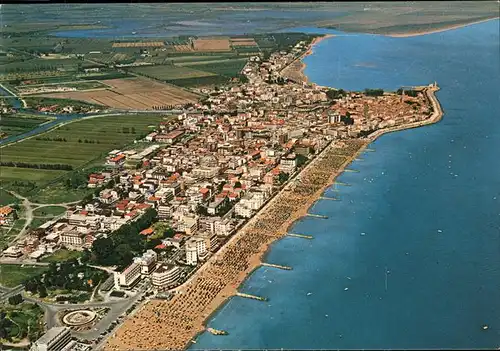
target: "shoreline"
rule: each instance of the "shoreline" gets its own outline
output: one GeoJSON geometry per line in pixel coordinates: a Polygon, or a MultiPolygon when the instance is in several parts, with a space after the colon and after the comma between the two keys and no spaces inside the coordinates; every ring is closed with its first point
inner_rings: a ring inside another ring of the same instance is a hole
{"type": "Polygon", "coordinates": [[[211,318],[235,296],[239,288],[262,263],[272,244],[285,236],[293,225],[304,217],[326,189],[333,185],[337,177],[364,151],[367,146],[386,133],[428,125],[440,121],[443,115],[441,106],[434,93],[440,88],[427,87],[425,93],[433,108],[432,114],[425,120],[378,130],[363,139],[353,139],[346,142],[346,153],[333,140],[299,172],[244,225],[232,236],[224,246],[211,257],[184,283],[170,292],[177,292],[170,301],[152,300],[140,307],[136,312],[143,315],[137,320],[132,317],[117,329],[106,342],[105,350],[143,349],[146,345],[154,349],[163,348],[186,349],[192,346],[192,341],[205,331],[211,318]],[[152,318],[162,321],[157,332],[165,333],[161,341],[147,323],[152,318]],[[187,299],[181,300],[184,293],[191,297],[187,299]],[[312,185],[301,183],[310,179],[312,185]],[[276,220],[276,226],[266,224],[276,220]],[[313,191],[302,194],[305,188],[313,191]],[[172,330],[182,327],[177,334],[172,330]],[[275,218],[276,214],[282,217],[275,218]]]}
{"type": "Polygon", "coordinates": [[[431,34],[443,32],[469,26],[486,22],[500,19],[500,16],[494,17],[477,21],[449,26],[437,29],[431,30],[416,31],[414,32],[402,33],[380,34],[389,37],[400,38],[413,37],[431,34]]]}
{"type": "Polygon", "coordinates": [[[304,58],[312,54],[313,54],[313,50],[314,46],[318,44],[322,41],[332,37],[336,36],[332,34],[327,34],[319,37],[314,38],[309,47],[305,52],[281,71],[284,75],[289,77],[295,75],[298,77],[294,78],[290,78],[292,79],[305,84],[309,84],[309,79],[304,72],[307,65],[303,62],[304,58]],[[290,69],[290,72],[284,72],[290,69]]]}
{"type": "MultiPolygon", "coordinates": [[[[188,341],[183,350],[187,350],[192,344],[191,340],[196,339],[200,335],[206,330],[209,321],[225,306],[236,296],[235,294],[239,287],[246,282],[256,270],[262,267],[263,259],[269,252],[272,244],[277,242],[285,237],[286,235],[296,223],[306,216],[310,209],[319,199],[324,192],[335,183],[335,181],[356,158],[372,143],[380,137],[386,134],[403,130],[418,128],[427,125],[435,124],[441,120],[444,114],[440,103],[435,94],[441,88],[426,88],[426,94],[433,107],[433,113],[427,120],[412,123],[378,130],[369,135],[352,155],[348,156],[344,162],[329,178],[326,184],[324,185],[312,195],[306,204],[293,213],[290,219],[275,230],[279,232],[285,231],[285,235],[278,237],[261,247],[258,253],[251,257],[251,264],[249,268],[238,277],[237,287],[232,289],[234,293],[222,299],[215,298],[210,305],[218,305],[204,318],[203,327],[198,330],[192,339],[188,341]]],[[[333,140],[299,173],[271,200],[276,200],[282,192],[294,182],[295,178],[306,171],[309,167],[314,166],[314,162],[331,149],[335,149],[333,140]]],[[[252,219],[257,218],[265,208],[265,205],[252,219]]],[[[244,229],[249,222],[238,231],[244,236],[244,229]]],[[[271,205],[271,201],[267,205],[271,205]]]]}

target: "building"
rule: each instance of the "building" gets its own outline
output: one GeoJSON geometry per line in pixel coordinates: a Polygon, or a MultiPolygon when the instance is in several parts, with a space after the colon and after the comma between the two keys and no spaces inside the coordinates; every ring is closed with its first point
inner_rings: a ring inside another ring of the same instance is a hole
{"type": "Polygon", "coordinates": [[[54,327],[50,329],[36,341],[33,344],[30,350],[33,351],[61,351],[72,341],[69,327],[54,327]]]}
{"type": "Polygon", "coordinates": [[[60,243],[64,245],[72,246],[76,247],[80,247],[84,246],[86,242],[86,238],[87,234],[73,230],[71,231],[65,232],[60,235],[60,243]]]}
{"type": "Polygon", "coordinates": [[[207,253],[207,248],[206,241],[202,238],[191,238],[186,241],[185,247],[186,249],[186,260],[187,264],[193,265],[197,264],[199,259],[203,259],[207,253]]]}
{"type": "Polygon", "coordinates": [[[134,258],[134,262],[140,265],[141,269],[141,274],[145,275],[149,275],[155,268],[158,257],[157,253],[155,251],[151,250],[147,250],[141,257],[138,257],[134,258]]]}
{"type": "Polygon", "coordinates": [[[10,225],[12,224],[14,220],[14,216],[15,212],[14,209],[8,206],[5,206],[0,208],[0,225],[4,225],[5,226],[10,225]]]}
{"type": "Polygon", "coordinates": [[[156,288],[160,290],[168,288],[174,285],[178,280],[180,276],[181,271],[179,267],[174,265],[160,265],[155,272],[151,274],[152,280],[152,285],[156,288]]]}
{"type": "Polygon", "coordinates": [[[114,273],[115,285],[116,290],[120,290],[122,288],[129,289],[138,281],[141,276],[141,264],[134,262],[127,267],[124,271],[119,273],[117,272],[114,273]]]}

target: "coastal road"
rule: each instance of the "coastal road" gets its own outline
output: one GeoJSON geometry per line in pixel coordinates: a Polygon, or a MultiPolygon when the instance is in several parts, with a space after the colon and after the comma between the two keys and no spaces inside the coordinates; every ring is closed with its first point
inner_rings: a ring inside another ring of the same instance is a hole
{"type": "Polygon", "coordinates": [[[0,296],[0,301],[2,301],[6,300],[10,297],[20,293],[25,290],[23,285],[19,285],[15,287],[9,290],[10,289],[6,289],[0,296]]]}

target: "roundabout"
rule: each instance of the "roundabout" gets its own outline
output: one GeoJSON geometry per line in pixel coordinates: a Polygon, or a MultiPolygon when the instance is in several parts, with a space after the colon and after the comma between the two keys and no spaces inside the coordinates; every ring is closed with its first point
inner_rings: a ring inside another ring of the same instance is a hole
{"type": "Polygon", "coordinates": [[[97,314],[95,312],[88,310],[75,310],[77,311],[72,311],[68,313],[63,316],[62,321],[65,325],[73,327],[77,327],[85,325],[92,322],[97,318],[97,314]]]}

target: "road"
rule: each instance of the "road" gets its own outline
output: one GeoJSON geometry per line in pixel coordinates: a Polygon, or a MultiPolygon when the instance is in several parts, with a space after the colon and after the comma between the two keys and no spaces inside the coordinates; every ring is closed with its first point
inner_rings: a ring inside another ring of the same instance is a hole
{"type": "MultiPolygon", "coordinates": [[[[13,196],[22,201],[22,205],[25,210],[25,217],[21,217],[27,221],[19,233],[9,244],[10,246],[13,242],[17,241],[25,235],[34,218],[33,211],[39,208],[54,206],[66,207],[67,209],[71,205],[79,203],[80,201],[61,203],[48,204],[36,203],[32,202],[27,198],[13,191],[1,188],[13,196]]],[[[57,219],[65,215],[64,213],[59,216],[52,217],[53,219],[57,219]]]]}
{"type": "Polygon", "coordinates": [[[6,300],[10,297],[20,293],[25,290],[23,285],[19,285],[11,289],[6,289],[4,290],[6,291],[1,294],[0,295],[0,301],[6,300]]]}

